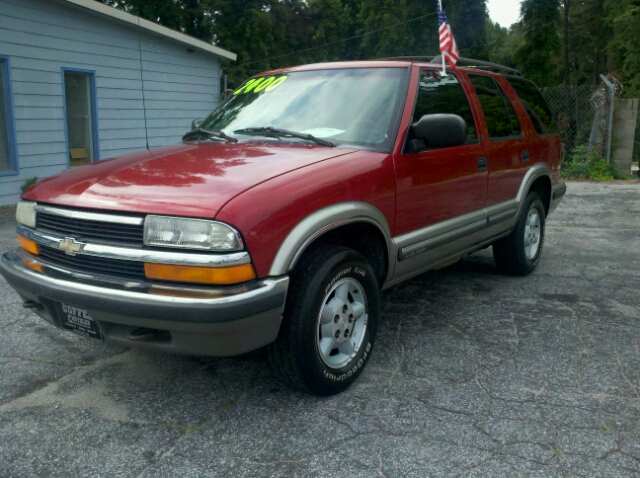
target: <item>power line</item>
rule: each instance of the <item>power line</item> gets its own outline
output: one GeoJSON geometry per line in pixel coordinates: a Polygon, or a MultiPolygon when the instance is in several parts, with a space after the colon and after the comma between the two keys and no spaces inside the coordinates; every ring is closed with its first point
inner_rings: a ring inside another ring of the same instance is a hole
{"type": "MultiPolygon", "coordinates": [[[[357,35],[328,43],[275,56],[243,63],[237,66],[239,67],[286,57],[331,46],[336,44],[345,43],[352,40],[363,37],[410,23],[432,16],[437,15],[438,11],[429,13],[401,22],[357,35]]],[[[500,40],[493,40],[495,41],[488,42],[472,47],[461,49],[461,51],[468,51],[472,49],[493,44],[500,40]]],[[[555,22],[550,22],[545,24],[522,31],[522,33],[527,33],[540,28],[547,26],[555,22]]],[[[473,0],[466,0],[460,4],[468,4],[473,0]]]]}
{"type": "MultiPolygon", "coordinates": [[[[272,57],[248,62],[238,65],[239,67],[265,61],[281,58],[288,56],[306,52],[349,41],[386,30],[410,23],[430,16],[437,15],[437,11],[416,17],[406,21],[401,22],[357,35],[325,44],[296,51],[272,57]]],[[[462,3],[468,3],[472,0],[468,0],[462,3]]]]}

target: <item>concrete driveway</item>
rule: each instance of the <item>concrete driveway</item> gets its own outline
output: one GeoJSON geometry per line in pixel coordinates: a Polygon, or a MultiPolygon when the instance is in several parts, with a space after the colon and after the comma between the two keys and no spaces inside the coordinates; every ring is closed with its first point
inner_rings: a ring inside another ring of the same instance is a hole
{"type": "MultiPolygon", "coordinates": [[[[276,381],[261,352],[230,359],[166,356],[107,346],[55,329],[22,308],[19,298],[0,278],[0,477],[206,477],[217,476],[393,477],[640,476],[640,184],[569,183],[565,201],[548,222],[544,258],[535,274],[522,279],[497,274],[489,248],[445,270],[425,274],[383,294],[383,317],[374,354],[359,382],[345,393],[331,398],[316,398],[291,391],[276,381]]],[[[0,251],[16,246],[13,220],[0,212],[0,251]]]]}

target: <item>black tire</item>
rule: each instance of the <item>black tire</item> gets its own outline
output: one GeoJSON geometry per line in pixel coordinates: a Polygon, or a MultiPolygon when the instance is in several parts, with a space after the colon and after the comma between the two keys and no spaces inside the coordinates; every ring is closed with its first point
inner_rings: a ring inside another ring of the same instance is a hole
{"type": "Polygon", "coordinates": [[[515,228],[509,236],[500,240],[493,244],[493,253],[496,264],[500,271],[507,274],[522,276],[532,273],[538,265],[543,250],[545,233],[545,212],[543,204],[537,192],[530,192],[527,196],[522,211],[515,228]],[[525,246],[525,234],[529,233],[527,226],[527,220],[530,214],[537,212],[540,221],[539,230],[539,243],[536,254],[529,258],[525,246]]]}
{"type": "Polygon", "coordinates": [[[279,373],[285,383],[293,388],[312,394],[326,396],[342,392],[350,386],[362,372],[372,352],[379,315],[379,288],[374,272],[363,256],[351,249],[339,246],[321,246],[303,259],[292,276],[282,324],[277,340],[269,346],[269,358],[272,365],[279,373]],[[340,337],[342,347],[346,341],[359,344],[350,355],[342,353],[338,348],[330,349],[333,356],[321,353],[319,342],[323,338],[320,313],[330,301],[334,306],[326,306],[329,314],[340,299],[333,303],[331,298],[337,298],[336,293],[339,287],[343,292],[346,284],[348,290],[345,312],[342,305],[339,316],[324,326],[335,328],[335,333],[340,333],[339,327],[346,327],[340,337]],[[350,306],[358,307],[361,314],[362,307],[364,303],[364,314],[355,319],[350,306]],[[335,368],[325,360],[346,360],[344,364],[336,364],[335,368]],[[359,334],[356,329],[364,324],[359,334]]]}

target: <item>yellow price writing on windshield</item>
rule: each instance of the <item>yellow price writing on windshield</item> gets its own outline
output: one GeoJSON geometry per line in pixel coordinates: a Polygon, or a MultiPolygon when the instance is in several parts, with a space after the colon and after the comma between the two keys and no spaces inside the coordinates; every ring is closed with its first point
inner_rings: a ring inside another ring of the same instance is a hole
{"type": "Polygon", "coordinates": [[[269,92],[275,89],[287,80],[288,76],[281,76],[279,77],[273,76],[266,77],[252,78],[234,92],[233,95],[244,94],[252,92],[258,93],[262,91],[269,92]]]}

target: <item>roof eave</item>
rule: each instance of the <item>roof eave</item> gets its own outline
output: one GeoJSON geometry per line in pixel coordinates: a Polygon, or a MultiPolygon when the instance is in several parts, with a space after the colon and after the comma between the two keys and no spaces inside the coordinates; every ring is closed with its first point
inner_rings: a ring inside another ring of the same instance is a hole
{"type": "Polygon", "coordinates": [[[103,4],[94,0],[63,0],[66,2],[81,7],[86,8],[92,11],[129,24],[137,27],[172,39],[197,49],[214,55],[221,59],[225,60],[236,61],[237,57],[236,54],[213,45],[155,23],[117,9],[103,4]]]}

